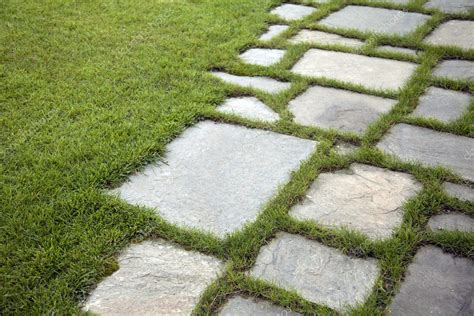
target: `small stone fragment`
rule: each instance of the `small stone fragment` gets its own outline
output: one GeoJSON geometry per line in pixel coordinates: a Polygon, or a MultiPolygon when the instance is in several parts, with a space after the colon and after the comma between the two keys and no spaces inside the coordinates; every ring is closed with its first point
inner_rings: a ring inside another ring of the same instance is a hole
{"type": "Polygon", "coordinates": [[[433,76],[439,78],[445,78],[453,80],[463,80],[474,81],[474,62],[470,61],[462,60],[445,60],[436,67],[433,72],[433,76]]]}
{"type": "Polygon", "coordinates": [[[378,47],[379,52],[380,51],[386,52],[401,53],[407,55],[413,56],[417,56],[417,52],[414,50],[406,48],[390,46],[391,45],[385,45],[378,47]]]}
{"type": "Polygon", "coordinates": [[[289,27],[288,25],[271,25],[270,27],[269,25],[268,31],[260,36],[259,40],[264,41],[268,41],[273,39],[281,34],[286,31],[289,27]]]}
{"type": "Polygon", "coordinates": [[[435,8],[440,10],[446,13],[467,13],[474,8],[474,0],[429,0],[425,5],[426,8],[435,8]]]}
{"type": "Polygon", "coordinates": [[[279,93],[290,88],[292,83],[278,81],[274,79],[265,77],[258,77],[240,76],[232,75],[227,73],[219,72],[211,72],[212,75],[222,80],[227,83],[232,84],[238,85],[247,88],[251,88],[261,90],[268,93],[272,94],[279,93]]]}
{"type": "Polygon", "coordinates": [[[279,49],[252,48],[248,50],[240,55],[240,58],[246,63],[254,65],[266,66],[270,66],[280,62],[284,55],[286,51],[279,49]]]}
{"type": "Polygon", "coordinates": [[[442,24],[429,35],[424,42],[435,45],[450,46],[456,46],[465,49],[474,49],[474,21],[451,20],[442,24]]]}
{"type": "Polygon", "coordinates": [[[443,231],[451,231],[470,232],[474,232],[474,218],[464,214],[457,212],[451,212],[451,213],[436,215],[429,219],[428,226],[431,230],[436,231],[442,230],[443,231]]]}
{"type": "Polygon", "coordinates": [[[293,312],[288,309],[278,306],[266,301],[260,299],[252,298],[246,298],[241,296],[237,296],[230,299],[223,307],[219,314],[221,316],[253,315],[258,316],[300,316],[301,314],[293,312]]]}
{"type": "Polygon", "coordinates": [[[466,186],[448,182],[444,182],[443,184],[443,188],[446,192],[449,195],[464,201],[469,201],[474,202],[474,189],[471,188],[466,186]]]}
{"type": "Polygon", "coordinates": [[[264,121],[269,122],[273,122],[279,120],[279,115],[272,110],[261,101],[254,97],[241,97],[237,98],[229,98],[220,106],[216,109],[220,112],[237,115],[239,115],[245,118],[264,121]]]}
{"type": "Polygon", "coordinates": [[[340,143],[335,144],[334,149],[339,155],[349,155],[355,152],[358,148],[357,146],[352,144],[343,142],[338,142],[340,143]]]}
{"type": "Polygon", "coordinates": [[[271,13],[276,15],[285,20],[290,21],[298,20],[303,18],[313,13],[316,9],[312,7],[300,5],[290,4],[284,4],[272,10],[271,13]]]}
{"type": "Polygon", "coordinates": [[[295,44],[311,44],[334,45],[341,45],[350,47],[354,47],[358,48],[364,45],[363,41],[357,39],[349,38],[344,37],[337,34],[318,31],[312,30],[303,29],[297,34],[289,40],[290,43],[295,44]]]}

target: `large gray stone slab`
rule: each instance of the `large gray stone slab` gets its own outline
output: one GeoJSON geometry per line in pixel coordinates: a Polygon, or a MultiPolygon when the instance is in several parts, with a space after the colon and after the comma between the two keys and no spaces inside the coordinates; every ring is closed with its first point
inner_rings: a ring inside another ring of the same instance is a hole
{"type": "Polygon", "coordinates": [[[269,25],[268,31],[260,36],[259,40],[266,41],[271,40],[275,38],[287,30],[290,27],[287,25],[271,25],[270,27],[269,25]]]}
{"type": "Polygon", "coordinates": [[[253,315],[258,316],[297,316],[302,314],[293,312],[288,309],[278,306],[266,301],[260,299],[250,298],[246,298],[241,296],[237,296],[230,299],[223,307],[219,314],[221,316],[253,315]]]}
{"type": "Polygon", "coordinates": [[[435,8],[440,10],[446,13],[467,13],[474,8],[474,0],[429,0],[425,5],[426,8],[435,8]]]}
{"type": "Polygon", "coordinates": [[[434,231],[451,231],[470,232],[474,232],[474,218],[464,214],[457,212],[451,212],[453,213],[442,214],[434,216],[430,218],[428,224],[428,228],[434,231]]]}
{"type": "Polygon", "coordinates": [[[474,81],[474,62],[470,61],[462,60],[445,60],[436,67],[433,72],[433,76],[437,78],[445,78],[453,80],[465,80],[474,81]]]}
{"type": "Polygon", "coordinates": [[[431,246],[420,248],[413,261],[409,266],[406,275],[399,292],[395,297],[390,307],[391,315],[438,315],[442,316],[451,315],[474,315],[474,309],[473,295],[474,291],[474,263],[469,259],[458,257],[445,253],[439,248],[431,246]]]}
{"type": "Polygon", "coordinates": [[[413,197],[421,190],[421,186],[411,175],[362,164],[352,164],[349,169],[328,173],[321,173],[313,183],[307,193],[305,199],[290,210],[290,215],[296,219],[307,220],[313,220],[320,224],[332,227],[343,227],[355,230],[367,235],[372,240],[389,238],[393,232],[401,223],[403,219],[402,205],[409,199],[413,197]]]}
{"type": "Polygon", "coordinates": [[[429,19],[428,15],[417,13],[371,7],[350,5],[332,14],[320,21],[321,25],[334,28],[340,28],[353,29],[364,32],[371,32],[388,35],[405,35],[415,31],[429,19]]]}
{"type": "Polygon", "coordinates": [[[440,132],[425,128],[404,124],[396,124],[377,145],[378,148],[405,161],[417,161],[427,166],[442,166],[452,170],[462,177],[470,181],[474,181],[474,166],[473,159],[468,152],[474,148],[474,139],[472,138],[440,132]]]}
{"type": "Polygon", "coordinates": [[[268,93],[272,94],[279,93],[290,88],[292,83],[278,81],[274,79],[265,77],[258,77],[240,76],[232,75],[227,73],[221,72],[212,72],[211,74],[227,83],[232,84],[238,85],[247,88],[251,88],[261,90],[268,93]]]}
{"type": "Polygon", "coordinates": [[[324,32],[313,30],[303,29],[288,41],[293,44],[311,44],[334,45],[339,45],[358,48],[364,45],[363,41],[357,39],[349,38],[344,37],[337,34],[324,32]]]}
{"type": "Polygon", "coordinates": [[[252,48],[241,54],[240,57],[244,62],[252,65],[269,66],[276,64],[281,61],[286,51],[279,49],[253,48],[252,48]]]}
{"type": "Polygon", "coordinates": [[[236,98],[229,98],[221,105],[217,109],[219,112],[237,115],[250,119],[254,120],[258,120],[268,122],[273,122],[279,120],[279,115],[272,110],[261,101],[254,97],[240,97],[236,98]]]}
{"type": "Polygon", "coordinates": [[[433,118],[445,123],[448,123],[458,119],[467,111],[471,98],[470,94],[456,91],[443,89],[435,87],[430,87],[424,95],[420,97],[419,103],[412,115],[428,118],[433,118]]]}
{"type": "Polygon", "coordinates": [[[222,237],[241,228],[246,224],[256,219],[263,205],[276,193],[279,186],[289,181],[291,172],[297,169],[302,161],[308,158],[315,148],[316,142],[266,131],[227,124],[220,124],[205,120],[190,128],[167,146],[168,151],[164,162],[150,164],[142,171],[131,176],[127,182],[113,192],[117,194],[127,202],[152,208],[165,219],[180,226],[190,227],[208,231],[222,237]]]}
{"type": "Polygon", "coordinates": [[[270,13],[274,14],[285,20],[290,21],[298,20],[303,18],[313,13],[313,12],[317,10],[313,7],[306,6],[293,4],[284,4],[280,6],[273,9],[270,13]]]}
{"type": "Polygon", "coordinates": [[[341,253],[335,249],[323,245],[317,242],[306,239],[301,236],[284,233],[278,233],[275,238],[267,245],[261,248],[254,267],[250,271],[250,276],[271,282],[288,290],[295,290],[304,298],[315,303],[325,305],[338,310],[343,310],[348,306],[352,307],[364,302],[372,290],[379,272],[376,259],[368,259],[352,258],[341,253]]]}
{"type": "Polygon", "coordinates": [[[318,86],[311,87],[289,103],[289,109],[294,116],[295,122],[307,126],[313,126],[338,129],[346,132],[363,133],[368,126],[383,114],[389,112],[396,102],[395,100],[366,95],[345,90],[318,86]]]}
{"type": "Polygon", "coordinates": [[[313,77],[324,77],[350,83],[363,85],[368,88],[377,89],[389,89],[396,90],[402,87],[409,79],[417,66],[413,63],[347,53],[323,50],[319,49],[310,49],[292,68],[292,72],[302,75],[313,77]]]}
{"type": "Polygon", "coordinates": [[[470,189],[472,188],[466,186],[448,182],[444,182],[443,184],[443,188],[447,194],[451,196],[459,199],[465,201],[470,201],[474,202],[474,189],[470,189]]]}
{"type": "Polygon", "coordinates": [[[169,315],[173,314],[190,315],[196,304],[208,285],[214,281],[223,271],[224,267],[223,263],[218,259],[192,251],[187,251],[163,240],[147,241],[129,247],[118,257],[119,269],[110,276],[103,280],[91,294],[85,303],[84,310],[103,315],[169,315]]]}
{"type": "Polygon", "coordinates": [[[434,45],[449,46],[456,46],[465,49],[474,49],[474,21],[451,20],[442,24],[431,33],[425,40],[426,43],[434,45]]]}

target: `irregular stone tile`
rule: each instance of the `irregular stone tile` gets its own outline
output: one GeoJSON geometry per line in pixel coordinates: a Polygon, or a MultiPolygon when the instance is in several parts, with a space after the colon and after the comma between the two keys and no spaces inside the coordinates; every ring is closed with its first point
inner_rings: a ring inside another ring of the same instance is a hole
{"type": "Polygon", "coordinates": [[[468,109],[471,97],[470,94],[456,91],[443,89],[435,87],[430,87],[426,93],[420,98],[418,105],[412,115],[428,118],[433,118],[445,123],[447,123],[459,119],[466,111],[468,109]]]}
{"type": "Polygon", "coordinates": [[[363,133],[368,126],[383,114],[389,112],[396,102],[395,100],[387,99],[353,92],[339,89],[315,86],[310,88],[289,103],[289,110],[293,113],[295,122],[307,126],[314,126],[326,128],[333,128],[348,132],[363,133]]]}
{"type": "Polygon", "coordinates": [[[416,255],[413,262],[409,265],[405,280],[402,284],[399,292],[395,297],[390,308],[392,315],[474,315],[474,305],[472,301],[474,289],[474,262],[466,258],[456,257],[450,254],[445,253],[439,248],[431,246],[427,246],[420,249],[416,255]]]}
{"type": "Polygon", "coordinates": [[[144,170],[131,176],[127,182],[114,191],[127,202],[152,208],[165,219],[176,224],[208,231],[222,237],[241,228],[246,224],[256,219],[262,206],[277,192],[278,186],[286,183],[290,178],[290,173],[298,168],[302,160],[307,159],[316,146],[316,142],[266,131],[227,124],[220,124],[205,120],[190,128],[167,146],[168,151],[165,161],[148,165],[144,170]]]}
{"type": "Polygon", "coordinates": [[[138,244],[132,245],[118,257],[119,269],[100,283],[87,300],[83,310],[103,315],[142,315],[175,314],[190,315],[196,304],[208,285],[213,282],[224,269],[223,264],[220,260],[194,251],[187,251],[163,240],[147,241],[138,244]]]}
{"type": "Polygon", "coordinates": [[[245,118],[264,121],[269,122],[273,122],[279,120],[279,115],[272,110],[261,101],[254,97],[240,97],[238,98],[230,98],[225,101],[222,105],[217,108],[218,111],[224,113],[239,115],[245,118]]]}
{"type": "Polygon", "coordinates": [[[265,77],[258,77],[240,76],[232,75],[227,73],[219,72],[212,72],[211,74],[227,83],[237,85],[248,88],[258,89],[272,94],[281,92],[290,88],[292,83],[278,81],[274,79],[265,77]]]}
{"type": "Polygon", "coordinates": [[[288,25],[271,25],[270,27],[269,25],[268,31],[260,36],[259,40],[266,41],[271,40],[286,31],[289,27],[288,25]]]}
{"type": "Polygon", "coordinates": [[[312,7],[300,5],[290,4],[284,4],[272,10],[271,11],[270,13],[274,14],[285,20],[290,21],[301,19],[309,15],[315,11],[316,11],[316,9],[312,7]]]}
{"type": "Polygon", "coordinates": [[[349,170],[344,170],[328,173],[321,173],[311,186],[304,200],[290,209],[290,215],[296,219],[305,220],[313,220],[323,225],[334,227],[344,227],[362,232],[372,240],[389,238],[395,229],[401,224],[403,217],[402,205],[409,199],[413,197],[421,190],[421,186],[411,175],[361,164],[352,164],[349,170]]]}
{"type": "Polygon", "coordinates": [[[237,296],[230,299],[223,307],[219,314],[221,316],[251,315],[266,316],[297,316],[302,314],[292,312],[288,309],[275,305],[267,301],[262,300],[253,298],[245,298],[241,296],[237,296]]]}
{"type": "Polygon", "coordinates": [[[417,56],[417,52],[414,50],[406,48],[396,47],[388,45],[385,45],[378,47],[379,52],[380,51],[387,52],[400,53],[412,56],[417,56]]]}
{"type": "Polygon", "coordinates": [[[349,5],[321,20],[320,24],[327,27],[353,29],[364,32],[371,32],[388,35],[405,35],[415,31],[420,26],[424,24],[430,17],[424,14],[372,7],[349,5]]]}
{"type": "Polygon", "coordinates": [[[445,78],[453,80],[465,80],[474,81],[474,62],[470,61],[462,60],[445,60],[436,67],[433,72],[433,76],[439,78],[445,78]]]}
{"type": "Polygon", "coordinates": [[[348,143],[342,142],[338,142],[340,143],[335,144],[334,149],[339,155],[348,155],[354,153],[357,149],[358,151],[358,146],[348,143]]]}
{"type": "Polygon", "coordinates": [[[240,55],[240,58],[245,62],[252,65],[269,66],[273,65],[281,61],[286,51],[278,49],[254,48],[248,50],[240,55]]]}
{"type": "Polygon", "coordinates": [[[335,309],[341,310],[346,306],[354,306],[364,302],[372,290],[379,271],[376,260],[368,259],[352,258],[341,253],[335,249],[325,246],[317,242],[306,239],[301,236],[284,233],[278,233],[275,238],[267,245],[261,248],[254,267],[250,270],[250,275],[275,284],[288,290],[295,290],[304,298],[315,303],[326,305],[335,309]]]}
{"type": "Polygon", "coordinates": [[[412,0],[372,0],[369,2],[383,2],[393,4],[399,4],[403,5],[407,4],[412,0]]]}
{"type": "Polygon", "coordinates": [[[474,146],[474,139],[472,138],[440,132],[425,128],[404,124],[396,124],[377,145],[378,148],[405,161],[418,161],[427,166],[443,166],[451,169],[467,180],[474,181],[474,170],[473,157],[469,157],[469,152],[474,146]]]}
{"type": "Polygon", "coordinates": [[[451,231],[474,232],[474,218],[464,214],[457,212],[454,212],[446,214],[442,214],[431,217],[428,223],[428,228],[434,231],[442,230],[451,231]]]}
{"type": "Polygon", "coordinates": [[[474,21],[468,21],[452,20],[442,24],[429,35],[425,40],[426,43],[435,45],[450,46],[456,46],[465,49],[474,49],[474,21]]]}
{"type": "Polygon", "coordinates": [[[446,13],[467,13],[474,8],[474,0],[429,0],[425,5],[426,8],[435,8],[440,10],[446,13]]]}
{"type": "Polygon", "coordinates": [[[415,64],[407,62],[366,56],[354,54],[316,49],[310,49],[292,68],[292,72],[302,75],[314,77],[325,77],[355,84],[359,84],[374,89],[389,89],[396,90],[403,86],[408,80],[416,68],[415,64]]]}
{"type": "Polygon", "coordinates": [[[313,30],[303,29],[297,34],[289,40],[290,43],[297,44],[302,44],[300,43],[309,44],[337,45],[342,45],[352,47],[360,47],[364,45],[364,42],[357,39],[348,38],[341,36],[337,34],[324,32],[313,30]]]}
{"type": "Polygon", "coordinates": [[[474,202],[474,189],[472,189],[466,186],[448,182],[444,182],[443,184],[443,188],[446,192],[449,195],[456,198],[461,200],[474,202]]]}

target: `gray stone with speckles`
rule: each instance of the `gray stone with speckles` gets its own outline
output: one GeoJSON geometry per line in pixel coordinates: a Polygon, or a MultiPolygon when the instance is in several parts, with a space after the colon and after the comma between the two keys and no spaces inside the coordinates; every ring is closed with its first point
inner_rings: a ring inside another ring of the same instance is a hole
{"type": "Polygon", "coordinates": [[[344,37],[337,34],[324,32],[313,30],[303,29],[297,34],[289,40],[290,43],[295,44],[311,44],[334,45],[339,45],[358,48],[364,45],[363,41],[357,39],[349,38],[344,37]]]}
{"type": "Polygon", "coordinates": [[[263,300],[254,298],[246,298],[241,296],[237,296],[232,298],[225,304],[221,310],[218,315],[223,316],[251,315],[266,316],[297,316],[302,315],[284,308],[263,300]]]}
{"type": "Polygon", "coordinates": [[[271,13],[276,15],[285,20],[290,21],[298,20],[303,18],[313,13],[313,12],[317,10],[313,7],[306,6],[293,4],[284,4],[271,10],[271,13]]]}
{"type": "Polygon", "coordinates": [[[474,21],[451,20],[446,22],[442,24],[431,33],[425,40],[426,43],[434,45],[447,46],[456,46],[465,49],[474,49],[474,21]]]}
{"type": "Polygon", "coordinates": [[[290,27],[287,25],[270,25],[267,32],[261,35],[259,39],[263,41],[266,41],[271,40],[278,36],[287,30],[290,27]]]}
{"type": "Polygon", "coordinates": [[[268,122],[274,122],[279,119],[279,115],[272,110],[266,105],[255,97],[240,97],[236,98],[229,98],[221,105],[217,109],[219,112],[237,115],[250,119],[254,120],[258,120],[268,122]]]}
{"type": "Polygon", "coordinates": [[[458,199],[466,201],[470,201],[474,202],[474,189],[471,188],[467,186],[448,182],[444,182],[443,184],[443,188],[446,192],[449,195],[458,199]]]}
{"type": "Polygon", "coordinates": [[[252,65],[269,66],[276,64],[281,61],[286,51],[279,49],[256,48],[252,48],[241,54],[240,57],[244,62],[252,65]]]}
{"type": "Polygon", "coordinates": [[[453,80],[465,80],[474,81],[474,62],[465,60],[445,60],[436,67],[433,72],[433,76],[437,78],[445,78],[453,80]]]}
{"type": "Polygon", "coordinates": [[[292,83],[278,81],[274,79],[265,77],[258,77],[240,76],[232,75],[227,73],[221,72],[211,72],[212,75],[220,79],[229,84],[233,84],[247,88],[251,88],[261,90],[268,93],[272,94],[279,93],[290,88],[292,83]]]}
{"type": "Polygon", "coordinates": [[[474,0],[429,0],[425,5],[426,8],[436,8],[446,13],[467,13],[474,8],[474,0]]]}
{"type": "Polygon", "coordinates": [[[470,216],[457,212],[451,212],[451,213],[436,215],[429,219],[428,226],[431,230],[436,231],[451,231],[470,232],[474,232],[474,219],[470,216]]]}

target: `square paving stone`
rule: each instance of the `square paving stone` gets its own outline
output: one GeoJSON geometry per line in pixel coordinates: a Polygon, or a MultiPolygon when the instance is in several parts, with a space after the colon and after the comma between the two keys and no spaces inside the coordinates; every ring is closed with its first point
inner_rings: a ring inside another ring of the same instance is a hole
{"type": "Polygon", "coordinates": [[[268,31],[260,36],[259,40],[266,41],[271,40],[286,31],[289,27],[288,25],[271,25],[270,27],[269,25],[268,31]]]}
{"type": "Polygon", "coordinates": [[[338,28],[352,29],[363,32],[371,32],[388,35],[405,35],[415,31],[419,27],[425,23],[429,19],[428,15],[418,13],[406,12],[397,10],[360,6],[349,5],[341,10],[336,12],[321,20],[320,24],[327,27],[338,28]]]}
{"type": "Polygon", "coordinates": [[[337,250],[307,239],[301,236],[284,233],[278,233],[275,238],[267,245],[261,248],[254,267],[250,270],[250,275],[275,284],[289,290],[296,290],[303,298],[318,304],[322,304],[341,311],[347,306],[351,307],[361,304],[366,300],[372,289],[379,272],[376,259],[370,259],[352,258],[341,253],[337,250]]]}
{"type": "Polygon", "coordinates": [[[409,79],[417,66],[413,63],[347,53],[316,49],[310,49],[292,68],[292,72],[302,75],[313,77],[324,77],[350,83],[363,85],[368,88],[377,89],[387,89],[396,90],[402,87],[409,79]]]}
{"type": "Polygon", "coordinates": [[[261,77],[237,76],[222,72],[211,72],[212,75],[222,80],[227,83],[232,84],[238,85],[247,88],[251,88],[261,90],[268,93],[272,94],[279,93],[290,88],[292,84],[287,82],[282,82],[271,78],[261,77]]]}
{"type": "Polygon", "coordinates": [[[290,21],[301,19],[313,13],[316,9],[312,7],[300,5],[290,4],[284,4],[272,10],[271,11],[270,13],[274,14],[285,20],[290,21]]]}
{"type": "Polygon", "coordinates": [[[425,5],[426,8],[435,8],[440,10],[446,13],[467,13],[474,8],[474,0],[429,0],[425,5]]]}
{"type": "Polygon", "coordinates": [[[246,224],[256,219],[262,207],[277,191],[279,185],[284,185],[290,178],[290,173],[298,168],[301,162],[307,159],[316,147],[316,142],[266,131],[227,124],[221,124],[208,121],[204,121],[189,129],[167,146],[168,151],[163,163],[150,164],[142,171],[131,176],[128,181],[114,191],[127,202],[152,208],[165,219],[181,226],[196,228],[213,233],[220,237],[240,229],[246,224]]]}
{"type": "Polygon", "coordinates": [[[213,282],[224,269],[223,263],[218,259],[192,251],[187,251],[163,240],[154,240],[132,245],[118,257],[119,269],[110,276],[103,280],[91,294],[85,303],[84,310],[103,315],[154,315],[171,314],[190,315],[196,304],[208,285],[213,282]]]}
{"type": "Polygon", "coordinates": [[[221,105],[217,109],[219,112],[237,115],[250,119],[271,122],[277,121],[279,119],[279,115],[272,110],[261,101],[254,97],[240,97],[236,98],[229,98],[221,105]]]}
{"type": "Polygon", "coordinates": [[[451,212],[451,213],[436,215],[430,218],[428,224],[428,228],[434,231],[451,231],[470,232],[474,232],[474,219],[470,216],[457,212],[451,212]]]}
{"type": "Polygon", "coordinates": [[[451,46],[456,46],[465,49],[474,49],[474,21],[468,21],[452,20],[442,24],[431,33],[425,40],[426,43],[434,45],[451,46]]]}
{"type": "Polygon", "coordinates": [[[420,249],[416,255],[413,262],[409,265],[408,270],[399,292],[395,297],[390,307],[391,315],[438,315],[442,316],[451,315],[474,315],[473,295],[474,291],[474,265],[473,261],[465,258],[455,257],[451,254],[445,253],[439,248],[431,246],[427,246],[420,249]]]}
{"type": "Polygon", "coordinates": [[[421,186],[411,175],[362,164],[352,164],[349,169],[328,173],[321,173],[314,182],[307,193],[305,199],[290,210],[290,216],[302,220],[313,220],[320,224],[332,227],[344,227],[355,230],[367,235],[372,240],[389,238],[395,229],[401,224],[403,217],[402,205],[409,199],[413,197],[421,190],[421,186]]]}
{"type": "Polygon", "coordinates": [[[445,60],[436,67],[433,72],[433,76],[437,78],[444,78],[452,80],[463,80],[474,81],[474,62],[470,61],[462,60],[445,60]]]}
{"type": "Polygon", "coordinates": [[[289,103],[289,109],[294,116],[294,121],[302,125],[338,129],[346,132],[363,133],[368,126],[383,114],[389,112],[396,102],[395,100],[366,95],[345,90],[316,86],[310,88],[289,103]]]}
{"type": "Polygon", "coordinates": [[[278,49],[254,48],[248,50],[240,55],[240,58],[246,63],[254,65],[266,66],[270,66],[280,62],[284,55],[286,51],[278,49]]]}
{"type": "Polygon", "coordinates": [[[427,166],[443,166],[454,171],[460,176],[470,181],[474,181],[474,170],[473,157],[470,157],[469,152],[474,146],[474,139],[472,138],[440,132],[425,128],[404,124],[396,124],[377,145],[378,148],[405,161],[417,161],[427,166]]]}
{"type": "Polygon", "coordinates": [[[266,301],[260,299],[252,298],[247,298],[240,296],[235,296],[228,301],[223,307],[218,315],[223,316],[251,315],[260,316],[297,316],[302,314],[292,312],[288,309],[278,306],[266,301]]]}
{"type": "Polygon", "coordinates": [[[470,189],[472,188],[466,186],[448,182],[444,182],[443,184],[443,188],[449,196],[454,197],[461,200],[474,202],[474,189],[470,189]]]}
{"type": "Polygon", "coordinates": [[[303,29],[297,34],[289,40],[290,43],[295,44],[311,44],[334,45],[339,45],[351,47],[360,47],[364,45],[363,41],[356,39],[348,38],[341,36],[337,34],[324,32],[313,30],[303,29]]]}

